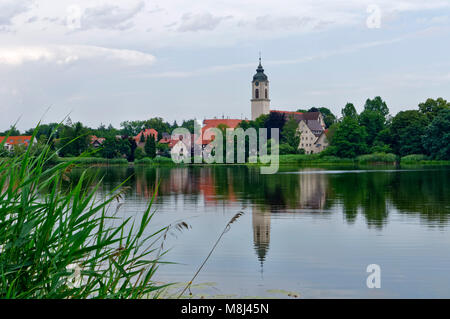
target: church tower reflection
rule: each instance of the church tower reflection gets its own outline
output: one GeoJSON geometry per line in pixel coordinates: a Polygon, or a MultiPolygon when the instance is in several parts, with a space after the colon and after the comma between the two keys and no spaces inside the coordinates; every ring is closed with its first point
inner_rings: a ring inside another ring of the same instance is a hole
{"type": "Polygon", "coordinates": [[[270,241],[271,219],[271,213],[266,211],[261,210],[259,207],[253,206],[252,213],[252,220],[253,232],[254,246],[258,259],[261,264],[261,270],[267,254],[269,247],[270,241]]]}

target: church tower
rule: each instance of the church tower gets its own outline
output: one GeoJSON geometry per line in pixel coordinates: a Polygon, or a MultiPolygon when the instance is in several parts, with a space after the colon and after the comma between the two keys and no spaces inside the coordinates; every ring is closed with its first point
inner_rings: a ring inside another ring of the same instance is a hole
{"type": "Polygon", "coordinates": [[[263,114],[269,114],[270,112],[269,86],[269,83],[267,75],[264,72],[261,62],[261,56],[259,59],[259,65],[253,78],[252,85],[252,89],[251,110],[252,120],[254,120],[263,114]]]}

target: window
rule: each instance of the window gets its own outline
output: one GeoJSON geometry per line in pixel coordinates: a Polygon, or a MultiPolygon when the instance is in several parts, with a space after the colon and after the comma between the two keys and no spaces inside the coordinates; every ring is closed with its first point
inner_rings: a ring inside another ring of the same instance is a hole
{"type": "Polygon", "coordinates": [[[255,92],[255,98],[258,99],[259,99],[259,89],[256,89],[255,92]]]}
{"type": "Polygon", "coordinates": [[[265,90],[265,97],[267,100],[268,96],[268,92],[266,88],[265,90]]]}

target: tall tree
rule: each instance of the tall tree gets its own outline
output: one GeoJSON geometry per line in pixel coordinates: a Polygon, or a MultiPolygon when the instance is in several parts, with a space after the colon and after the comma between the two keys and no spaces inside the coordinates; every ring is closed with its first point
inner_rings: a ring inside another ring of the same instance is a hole
{"type": "Polygon", "coordinates": [[[346,116],[339,124],[335,132],[331,141],[332,149],[336,156],[347,158],[353,158],[359,155],[366,153],[368,149],[366,142],[367,134],[365,128],[359,125],[357,120],[350,116],[346,116]]]}
{"type": "Polygon", "coordinates": [[[450,109],[450,102],[447,102],[447,100],[440,98],[436,99],[436,100],[429,98],[424,102],[419,104],[419,108],[420,112],[426,115],[430,121],[442,110],[446,109],[450,109]]]}
{"type": "Polygon", "coordinates": [[[411,154],[424,154],[425,150],[423,144],[423,137],[425,133],[425,130],[429,122],[427,116],[415,110],[400,111],[393,119],[390,129],[393,149],[396,154],[403,156],[411,154]]]}
{"type": "Polygon", "coordinates": [[[356,110],[356,109],[352,103],[347,103],[344,108],[343,108],[341,113],[344,118],[347,117],[354,118],[352,119],[356,119],[358,118],[358,114],[356,110]]]}
{"type": "Polygon", "coordinates": [[[389,110],[386,103],[382,99],[380,96],[377,96],[373,99],[367,99],[363,110],[367,110],[381,113],[385,119],[389,115],[389,110]]]}
{"type": "Polygon", "coordinates": [[[296,120],[292,117],[290,117],[286,122],[284,126],[283,127],[281,134],[281,142],[284,143],[288,144],[290,146],[296,151],[299,145],[300,139],[300,138],[299,134],[297,130],[298,128],[298,124],[296,120]]]}
{"type": "Polygon", "coordinates": [[[430,156],[435,159],[440,160],[450,160],[450,108],[442,109],[434,118],[430,125],[426,128],[423,140],[424,145],[425,149],[430,156]]]}
{"type": "Polygon", "coordinates": [[[146,140],[145,147],[144,145],[146,155],[151,158],[155,158],[156,156],[156,145],[155,138],[151,135],[149,135],[146,140]]]}
{"type": "Polygon", "coordinates": [[[359,116],[359,124],[366,128],[367,136],[367,143],[369,147],[372,146],[379,133],[385,128],[385,118],[381,112],[365,109],[359,116]]]}
{"type": "Polygon", "coordinates": [[[81,122],[77,122],[74,124],[70,124],[73,122],[68,121],[66,125],[62,129],[60,135],[59,144],[60,148],[61,148],[59,152],[60,156],[77,156],[87,150],[90,144],[89,132],[88,128],[84,127],[81,122]]]}
{"type": "Polygon", "coordinates": [[[323,116],[326,127],[327,128],[328,128],[333,124],[336,122],[336,117],[328,108],[324,107],[320,107],[318,110],[320,111],[323,116]]]}

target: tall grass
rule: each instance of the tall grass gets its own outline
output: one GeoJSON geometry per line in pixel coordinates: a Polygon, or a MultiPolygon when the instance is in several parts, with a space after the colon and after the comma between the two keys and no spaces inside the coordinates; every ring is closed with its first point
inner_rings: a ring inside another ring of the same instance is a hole
{"type": "Polygon", "coordinates": [[[158,295],[159,290],[167,285],[157,285],[152,279],[164,253],[158,242],[167,231],[167,227],[150,233],[148,227],[154,213],[151,209],[154,196],[139,219],[123,219],[116,217],[117,209],[113,205],[125,194],[121,184],[105,198],[96,199],[96,192],[100,184],[93,184],[84,172],[77,182],[71,181],[69,172],[76,161],[64,161],[52,166],[46,164],[56,157],[47,144],[39,154],[32,154],[29,147],[25,154],[17,157],[0,159],[0,298],[139,298],[158,295]],[[62,187],[65,182],[71,186],[62,187]]]}
{"type": "Polygon", "coordinates": [[[373,163],[395,163],[396,161],[396,156],[395,154],[387,153],[375,153],[371,154],[367,154],[358,156],[357,159],[358,163],[362,164],[373,163]]]}
{"type": "Polygon", "coordinates": [[[110,159],[98,157],[61,157],[56,159],[57,162],[67,162],[79,164],[96,164],[115,165],[127,165],[129,164],[127,160],[128,159],[120,158],[110,159]]]}
{"type": "Polygon", "coordinates": [[[409,154],[411,155],[403,156],[401,159],[401,163],[415,163],[425,161],[428,159],[426,155],[420,154],[409,154]]]}
{"type": "Polygon", "coordinates": [[[177,165],[171,160],[173,159],[165,157],[159,156],[152,159],[153,158],[143,158],[135,161],[135,164],[142,165],[177,165]]]}

